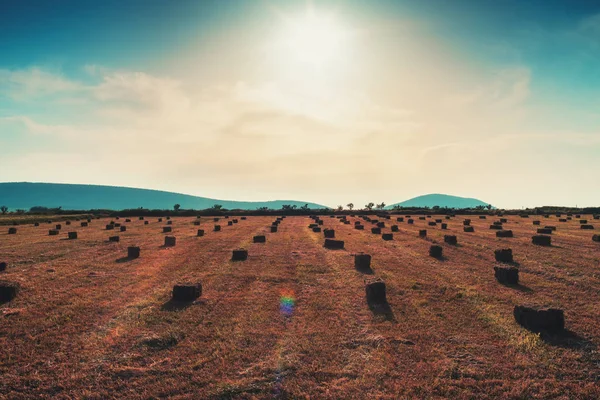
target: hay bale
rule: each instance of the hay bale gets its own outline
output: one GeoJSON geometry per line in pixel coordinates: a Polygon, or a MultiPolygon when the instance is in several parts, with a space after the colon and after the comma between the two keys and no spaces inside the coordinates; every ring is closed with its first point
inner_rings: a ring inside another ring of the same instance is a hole
{"type": "Polygon", "coordinates": [[[357,230],[364,230],[364,225],[358,224],[357,226],[356,224],[354,228],[357,230]]]}
{"type": "Polygon", "coordinates": [[[321,232],[321,228],[319,227],[316,227],[312,228],[312,231],[315,233],[319,233],[321,232]]]}
{"type": "Polygon", "coordinates": [[[325,248],[330,249],[336,250],[339,249],[344,249],[344,241],[331,239],[325,239],[324,246],[325,248]]]}
{"type": "Polygon", "coordinates": [[[163,218],[158,218],[157,220],[158,222],[162,222],[163,220],[163,218]]]}
{"type": "Polygon", "coordinates": [[[131,219],[125,219],[126,224],[127,223],[130,223],[131,221],[131,219]]]}
{"type": "Polygon", "coordinates": [[[536,245],[543,246],[551,246],[551,238],[550,236],[540,235],[535,235],[533,236],[532,237],[532,243],[536,245]]]}
{"type": "Polygon", "coordinates": [[[232,251],[232,261],[243,261],[247,260],[248,256],[248,251],[244,249],[237,249],[232,251]]]}
{"type": "Polygon", "coordinates": [[[365,286],[366,298],[368,305],[383,305],[387,304],[386,286],[383,280],[378,280],[373,282],[367,283],[365,286]]]}
{"type": "Polygon", "coordinates": [[[168,233],[172,232],[172,227],[168,226],[164,226],[166,227],[163,227],[163,233],[168,233]]]}
{"type": "Polygon", "coordinates": [[[68,232],[68,239],[70,240],[74,240],[78,238],[77,232],[68,232]]]}
{"type": "Polygon", "coordinates": [[[62,225],[60,224],[56,224],[55,227],[56,230],[60,230],[62,229],[62,225]]]}
{"type": "Polygon", "coordinates": [[[149,221],[144,221],[144,225],[148,225],[149,223],[149,221]]]}
{"type": "Polygon", "coordinates": [[[594,215],[593,218],[595,220],[600,220],[600,215],[594,215]]]}
{"type": "Polygon", "coordinates": [[[39,227],[40,223],[39,225],[39,222],[35,222],[34,225],[35,227],[39,227]]]}
{"type": "Polygon", "coordinates": [[[457,237],[454,235],[444,235],[444,242],[449,244],[452,245],[457,245],[457,237]]]}
{"type": "Polygon", "coordinates": [[[536,220],[534,220],[533,223],[533,225],[539,226],[541,222],[542,221],[536,220]]]}
{"type": "Polygon", "coordinates": [[[172,236],[165,236],[164,245],[166,247],[171,247],[176,246],[176,237],[172,236]]]}
{"type": "Polygon", "coordinates": [[[166,220],[170,220],[171,218],[172,217],[168,216],[167,215],[166,220]]]}
{"type": "Polygon", "coordinates": [[[466,219],[463,221],[463,225],[466,226],[470,226],[471,222],[471,220],[470,219],[466,219]]]}
{"type": "Polygon", "coordinates": [[[59,231],[57,230],[49,230],[49,236],[54,236],[59,234],[59,231]]]}
{"type": "Polygon", "coordinates": [[[419,230],[419,237],[423,238],[427,236],[427,230],[419,230]]]}
{"type": "Polygon", "coordinates": [[[0,272],[3,271],[5,271],[7,268],[7,263],[5,262],[0,262],[0,272]]]}
{"type": "Polygon", "coordinates": [[[11,227],[8,230],[8,234],[16,234],[17,232],[17,228],[11,227]]]}
{"type": "Polygon", "coordinates": [[[540,332],[557,333],[564,330],[565,323],[563,310],[550,308],[548,309],[544,309],[522,306],[515,306],[513,313],[516,322],[525,328],[533,332],[539,333],[540,332]]]}
{"type": "Polygon", "coordinates": [[[596,242],[600,242],[600,235],[593,235],[592,238],[592,240],[596,242]]]}
{"type": "Polygon", "coordinates": [[[543,228],[538,228],[537,231],[538,234],[552,234],[552,230],[551,229],[543,228]]]}
{"type": "Polygon", "coordinates": [[[428,226],[434,226],[434,227],[436,226],[436,222],[432,221],[430,221],[429,223],[428,221],[428,226]]]}
{"type": "Polygon", "coordinates": [[[114,225],[110,224],[107,224],[105,228],[107,229],[105,230],[112,230],[114,229],[114,225]]]}
{"type": "Polygon", "coordinates": [[[334,238],[335,236],[335,230],[326,228],[323,232],[325,238],[334,238]]]}
{"type": "Polygon", "coordinates": [[[354,255],[354,265],[356,269],[363,270],[369,270],[371,267],[371,255],[363,253],[358,253],[354,255]]]}
{"type": "Polygon", "coordinates": [[[586,219],[580,219],[580,224],[587,224],[588,222],[588,220],[586,219]]]}
{"type": "Polygon", "coordinates": [[[167,225],[172,225],[173,221],[169,220],[165,223],[167,223],[167,225]]]}
{"type": "Polygon", "coordinates": [[[391,231],[394,232],[399,232],[399,227],[396,225],[392,225],[391,227],[391,231]]]}
{"type": "Polygon", "coordinates": [[[506,238],[513,237],[513,231],[511,230],[501,230],[496,232],[496,237],[506,238]]]}
{"type": "Polygon", "coordinates": [[[395,220],[397,220],[397,222],[404,222],[404,218],[403,217],[399,217],[395,220]]]}
{"type": "Polygon", "coordinates": [[[487,217],[483,215],[481,215],[480,214],[479,219],[487,219],[487,217]]]}
{"type": "Polygon", "coordinates": [[[144,220],[144,218],[145,217],[141,216],[140,215],[139,220],[144,220]]]}
{"type": "Polygon", "coordinates": [[[65,224],[67,225],[71,225],[71,221],[66,221],[65,224]]]}
{"type": "Polygon", "coordinates": [[[502,224],[504,223],[508,223],[508,220],[505,218],[501,218],[499,222],[502,224]]]}
{"type": "Polygon", "coordinates": [[[118,242],[120,241],[120,237],[118,236],[112,236],[108,238],[109,242],[118,242]]]}
{"type": "Polygon", "coordinates": [[[429,255],[432,257],[437,258],[441,258],[443,253],[443,249],[441,246],[437,245],[431,245],[429,251],[429,255]]]}
{"type": "Polygon", "coordinates": [[[241,216],[241,220],[247,220],[247,217],[243,216],[242,218],[241,216]]]}
{"type": "Polygon", "coordinates": [[[135,246],[131,246],[126,250],[128,251],[127,256],[130,259],[135,259],[140,257],[140,247],[135,246]]]}
{"type": "Polygon", "coordinates": [[[418,218],[420,219],[418,220],[426,220],[426,217],[422,216],[418,218]]]}
{"type": "Polygon", "coordinates": [[[81,227],[87,227],[88,225],[88,223],[86,222],[82,222],[80,223],[81,227]]]}
{"type": "Polygon", "coordinates": [[[556,231],[557,227],[556,229],[556,226],[546,226],[543,228],[548,229],[549,229],[553,231],[556,231]]]}
{"type": "Polygon", "coordinates": [[[385,223],[383,222],[379,222],[375,225],[380,228],[384,228],[385,227],[385,223]]]}
{"type": "MultiPolygon", "coordinates": [[[[278,231],[278,227],[276,225],[272,225],[270,228],[270,232],[272,233],[276,233],[278,231]]],[[[320,228],[313,228],[313,230],[315,229],[319,229],[320,231],[320,228]]]]}
{"type": "Polygon", "coordinates": [[[20,290],[20,284],[16,282],[0,281],[0,303],[12,301],[18,294],[20,290]]]}
{"type": "Polygon", "coordinates": [[[435,219],[435,222],[437,223],[441,223],[444,221],[441,219],[435,219]]]}
{"type": "Polygon", "coordinates": [[[266,241],[266,236],[264,235],[258,235],[253,237],[253,242],[256,243],[265,243],[266,241]]]}
{"type": "Polygon", "coordinates": [[[558,220],[560,221],[558,222],[565,223],[567,222],[567,219],[565,219],[562,218],[558,220]]]}
{"type": "Polygon", "coordinates": [[[495,250],[494,255],[495,253],[495,260],[499,262],[510,263],[514,262],[513,261],[513,256],[512,249],[497,249],[499,250],[495,250]]]}
{"type": "Polygon", "coordinates": [[[414,224],[414,220],[412,219],[408,219],[407,222],[409,224],[414,224]]]}
{"type": "Polygon", "coordinates": [[[221,231],[221,226],[219,225],[214,225],[214,229],[212,230],[216,231],[214,232],[221,231]]]}
{"type": "Polygon", "coordinates": [[[582,217],[581,216],[580,214],[576,214],[575,217],[576,218],[578,219],[582,217]]]}
{"type": "Polygon", "coordinates": [[[196,220],[197,221],[193,221],[193,225],[195,226],[199,226],[200,225],[200,221],[196,220]]]}
{"type": "Polygon", "coordinates": [[[178,302],[191,302],[199,298],[202,294],[202,286],[200,282],[196,283],[183,283],[174,285],[172,292],[172,300],[178,302]]]}
{"type": "Polygon", "coordinates": [[[441,225],[441,229],[444,230],[448,229],[447,228],[447,223],[442,223],[441,225]]]}
{"type": "Polygon", "coordinates": [[[388,241],[393,240],[393,234],[391,233],[383,233],[382,235],[382,239],[388,241]]]}
{"type": "Polygon", "coordinates": [[[594,226],[589,224],[584,224],[586,225],[580,225],[580,228],[586,230],[593,230],[594,228],[594,226]]]}
{"type": "Polygon", "coordinates": [[[116,227],[121,227],[121,224],[119,223],[115,223],[117,224],[113,224],[115,228],[116,227]]]}
{"type": "Polygon", "coordinates": [[[219,220],[219,218],[218,217],[214,217],[213,220],[214,222],[218,222],[219,220]]]}
{"type": "Polygon", "coordinates": [[[463,229],[464,232],[473,233],[474,231],[474,227],[472,226],[464,226],[463,229]]]}
{"type": "Polygon", "coordinates": [[[203,229],[199,229],[197,232],[197,236],[199,237],[204,236],[205,231],[203,229]]]}
{"type": "Polygon", "coordinates": [[[502,222],[498,221],[494,221],[493,224],[493,225],[497,225],[502,226],[502,222]]]}
{"type": "Polygon", "coordinates": [[[503,228],[503,226],[501,225],[497,225],[493,224],[489,226],[489,229],[494,230],[502,230],[503,228]]]}
{"type": "Polygon", "coordinates": [[[318,225],[323,225],[323,220],[319,220],[317,221],[318,225]]]}
{"type": "Polygon", "coordinates": [[[238,222],[238,219],[234,219],[231,221],[235,224],[239,223],[238,222]]]}
{"type": "Polygon", "coordinates": [[[125,232],[127,229],[127,227],[125,226],[121,226],[120,229],[121,232],[125,232]]]}
{"type": "Polygon", "coordinates": [[[374,234],[381,234],[381,228],[376,227],[372,227],[374,228],[371,228],[371,233],[374,234]]]}
{"type": "Polygon", "coordinates": [[[519,270],[515,267],[503,267],[495,266],[494,269],[495,273],[495,277],[499,283],[507,285],[517,285],[519,280],[519,270]]]}
{"type": "Polygon", "coordinates": [[[227,225],[230,226],[234,225],[233,224],[233,222],[231,221],[227,221],[227,225]]]}

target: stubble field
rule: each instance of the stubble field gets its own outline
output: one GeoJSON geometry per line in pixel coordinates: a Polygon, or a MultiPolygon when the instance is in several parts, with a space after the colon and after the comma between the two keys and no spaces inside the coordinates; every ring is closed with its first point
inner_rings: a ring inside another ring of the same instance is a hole
{"type": "Polygon", "coordinates": [[[399,225],[391,242],[370,231],[371,223],[349,216],[350,225],[324,215],[322,228],[334,228],[336,239],[344,241],[344,251],[323,248],[324,236],[308,228],[314,221],[307,217],[286,217],[274,233],[269,233],[273,217],[221,218],[222,232],[213,232],[214,218],[201,217],[199,226],[194,225],[196,218],[172,217],[173,233],[161,233],[166,222],[151,218],[114,221],[127,226],[127,232],[105,229],[110,219],[93,219],[88,227],[56,221],[51,224],[17,226],[17,234],[7,235],[8,226],[0,227],[0,261],[9,264],[0,279],[21,284],[16,299],[0,304],[0,398],[242,398],[600,398],[600,243],[591,240],[592,234],[599,234],[600,222],[584,215],[596,229],[581,230],[578,218],[559,223],[558,218],[508,216],[503,228],[513,230],[514,238],[498,238],[489,225],[498,218],[471,218],[475,233],[463,232],[462,215],[446,220],[448,230],[426,224],[443,216],[415,220],[413,225],[397,221],[394,214],[381,231],[388,234],[391,225],[399,225]],[[564,309],[567,332],[556,336],[537,335],[516,324],[513,314],[514,305],[537,305],[564,309]],[[494,279],[494,249],[511,248],[520,274],[520,286],[503,286],[494,279]],[[179,282],[202,282],[203,294],[197,301],[183,304],[171,301],[172,287],[179,282]],[[365,298],[365,281],[381,278],[386,282],[388,307],[370,307],[365,298]],[[554,225],[551,248],[531,244],[531,237],[536,233],[535,219],[541,220],[541,226],[554,225]],[[372,274],[355,269],[353,254],[362,252],[372,255],[372,274]],[[247,261],[231,262],[232,249],[248,249],[247,261]],[[445,256],[439,259],[428,256],[431,243],[441,244],[445,256]],[[126,259],[128,245],[141,248],[140,258],[126,259]],[[163,247],[165,235],[177,237],[176,247],[163,247]],[[443,243],[445,234],[457,235],[458,246],[443,243]],[[63,224],[58,236],[47,235],[55,224],[63,224]],[[253,243],[253,235],[266,234],[266,243],[253,243]],[[67,240],[67,231],[78,231],[77,240],[67,240]],[[366,230],[354,230],[355,221],[362,221],[366,230]],[[120,243],[108,242],[108,236],[120,235],[120,243]],[[427,238],[418,237],[418,230],[427,228],[427,238]],[[198,229],[205,229],[204,237],[195,236],[198,229]],[[228,226],[233,218],[240,222],[228,226]]]}

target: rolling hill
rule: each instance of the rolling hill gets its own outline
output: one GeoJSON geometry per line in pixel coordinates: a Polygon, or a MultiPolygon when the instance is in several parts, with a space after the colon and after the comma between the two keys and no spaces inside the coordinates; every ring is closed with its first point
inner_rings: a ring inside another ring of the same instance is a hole
{"type": "Polygon", "coordinates": [[[472,198],[467,198],[442,194],[428,194],[426,195],[418,196],[405,201],[387,206],[386,209],[391,209],[395,206],[406,207],[433,207],[435,206],[453,208],[474,208],[478,206],[486,206],[489,204],[480,200],[472,198]]]}
{"type": "Polygon", "coordinates": [[[37,183],[19,182],[21,183],[0,183],[0,205],[5,205],[11,210],[22,209],[26,210],[35,206],[78,210],[99,209],[119,210],[143,207],[149,209],[171,209],[176,204],[180,204],[182,209],[207,209],[216,204],[220,204],[226,209],[254,210],[260,207],[267,207],[273,209],[280,209],[284,204],[294,205],[300,207],[307,203],[310,209],[327,208],[319,204],[289,200],[280,200],[257,202],[234,201],[214,199],[164,191],[110,186],[71,184],[37,183]]]}

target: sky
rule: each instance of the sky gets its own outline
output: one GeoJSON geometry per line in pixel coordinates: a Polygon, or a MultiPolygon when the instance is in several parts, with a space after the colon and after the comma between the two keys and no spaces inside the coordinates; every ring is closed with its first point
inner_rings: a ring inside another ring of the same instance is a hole
{"type": "Polygon", "coordinates": [[[333,206],[384,202],[388,205],[430,192],[477,198],[503,209],[549,205],[600,206],[600,1],[573,0],[403,0],[292,1],[288,0],[122,1],[0,0],[0,182],[46,182],[100,184],[165,190],[220,199],[251,200],[295,199],[333,206]]]}

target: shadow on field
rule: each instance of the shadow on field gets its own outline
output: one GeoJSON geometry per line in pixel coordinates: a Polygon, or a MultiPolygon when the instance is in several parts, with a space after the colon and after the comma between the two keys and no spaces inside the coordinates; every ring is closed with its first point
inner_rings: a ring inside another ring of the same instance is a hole
{"type": "Polygon", "coordinates": [[[371,268],[370,267],[366,268],[362,268],[356,267],[355,270],[363,274],[370,275],[374,275],[374,270],[371,268]]]}
{"type": "Polygon", "coordinates": [[[546,343],[553,346],[563,348],[575,349],[580,350],[585,350],[589,352],[596,350],[597,346],[592,342],[580,336],[576,333],[570,330],[566,329],[562,332],[553,334],[544,333],[540,334],[540,338],[546,343]]]}
{"type": "Polygon", "coordinates": [[[171,299],[161,305],[161,311],[180,311],[186,309],[191,306],[196,305],[201,305],[205,304],[205,301],[201,299],[194,301],[187,302],[177,301],[171,299]]]}
{"type": "Polygon", "coordinates": [[[369,308],[374,315],[382,317],[387,321],[395,322],[396,320],[393,311],[390,306],[387,302],[383,304],[378,303],[374,303],[368,302],[369,308]]]}
{"type": "Polygon", "coordinates": [[[504,286],[508,287],[520,292],[525,293],[533,293],[533,289],[532,289],[527,286],[520,284],[513,285],[509,284],[505,284],[504,286]]]}
{"type": "Polygon", "coordinates": [[[115,260],[116,263],[125,263],[131,261],[132,261],[137,258],[132,258],[125,256],[126,257],[122,257],[115,260]]]}

